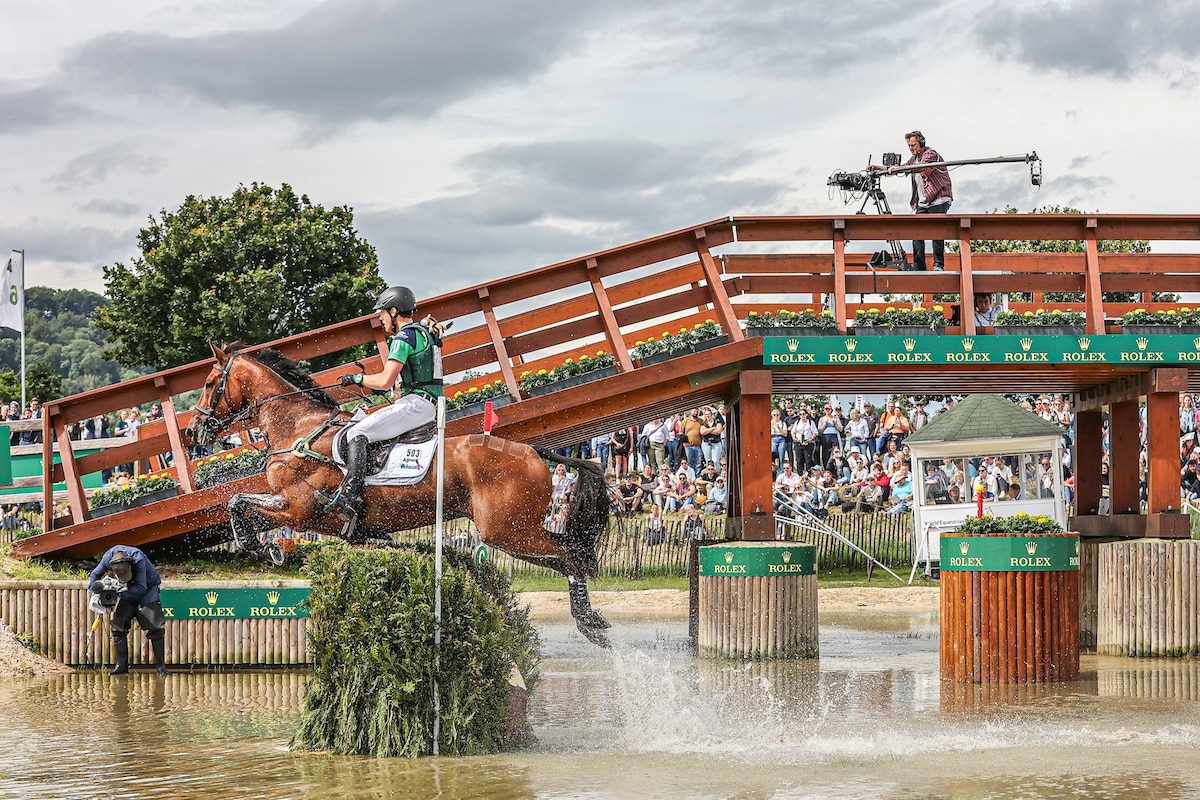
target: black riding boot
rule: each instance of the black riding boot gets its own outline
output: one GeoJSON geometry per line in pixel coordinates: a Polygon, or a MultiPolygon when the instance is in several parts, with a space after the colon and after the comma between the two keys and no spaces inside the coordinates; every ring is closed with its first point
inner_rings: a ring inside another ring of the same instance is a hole
{"type": "Polygon", "coordinates": [[[109,675],[121,675],[129,673],[129,659],[128,643],[127,639],[114,640],[114,646],[116,657],[116,663],[113,670],[109,671],[109,675]]]}
{"type": "Polygon", "coordinates": [[[165,638],[156,638],[151,640],[154,661],[158,674],[164,677],[170,673],[165,663],[165,638]]]}
{"type": "Polygon", "coordinates": [[[365,513],[365,505],[362,498],[368,467],[368,439],[364,436],[356,436],[348,441],[346,465],[347,472],[343,483],[337,494],[331,497],[327,493],[319,491],[315,493],[316,497],[329,505],[329,510],[346,518],[346,522],[341,532],[342,538],[353,544],[360,544],[366,539],[358,534],[358,524],[365,513]]]}

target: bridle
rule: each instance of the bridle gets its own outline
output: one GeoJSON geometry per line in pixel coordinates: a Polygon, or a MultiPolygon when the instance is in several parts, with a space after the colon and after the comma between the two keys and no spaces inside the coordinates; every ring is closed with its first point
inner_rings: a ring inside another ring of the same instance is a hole
{"type": "Polygon", "coordinates": [[[220,377],[210,406],[207,410],[197,405],[193,406],[192,411],[200,420],[201,424],[208,433],[215,437],[222,429],[230,427],[254,412],[255,405],[247,405],[239,412],[234,412],[226,394],[226,386],[231,368],[235,359],[243,354],[234,352],[220,369],[220,377]],[[223,422],[215,416],[216,409],[222,400],[224,400],[232,416],[223,422]]]}

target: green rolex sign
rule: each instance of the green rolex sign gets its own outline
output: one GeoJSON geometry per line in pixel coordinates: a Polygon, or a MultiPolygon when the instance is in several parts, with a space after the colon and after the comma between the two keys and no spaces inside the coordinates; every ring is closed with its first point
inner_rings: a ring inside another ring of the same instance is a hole
{"type": "Polygon", "coordinates": [[[730,542],[725,544],[705,546],[699,549],[699,573],[701,577],[773,577],[815,575],[816,546],[784,542],[730,542]]]}
{"type": "Polygon", "coordinates": [[[1200,335],[1129,335],[1121,334],[1096,336],[986,335],[973,337],[928,335],[900,336],[856,336],[768,337],[764,339],[764,365],[771,367],[813,366],[910,365],[915,364],[938,365],[985,364],[1003,365],[1096,363],[1120,365],[1151,364],[1186,364],[1200,361],[1200,335]]]}
{"type": "Polygon", "coordinates": [[[210,588],[181,590],[161,589],[161,602],[166,620],[237,619],[306,618],[310,615],[308,608],[302,605],[308,598],[309,588],[210,588]]]}
{"type": "Polygon", "coordinates": [[[1036,572],[1059,571],[1079,571],[1079,536],[1032,537],[972,536],[943,536],[940,545],[940,570],[948,572],[970,572],[975,571],[998,572],[1025,571],[1036,572]]]}

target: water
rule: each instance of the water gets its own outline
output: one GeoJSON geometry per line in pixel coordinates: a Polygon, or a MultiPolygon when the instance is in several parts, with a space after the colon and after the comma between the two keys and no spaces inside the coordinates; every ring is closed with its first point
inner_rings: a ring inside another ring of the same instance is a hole
{"type": "Polygon", "coordinates": [[[482,758],[391,760],[292,753],[287,746],[297,721],[305,678],[304,673],[177,674],[164,681],[143,673],[119,680],[91,672],[0,684],[0,798],[513,798],[747,798],[971,798],[1200,798],[1200,662],[1084,657],[1082,681],[1050,687],[949,687],[938,681],[936,614],[822,615],[820,662],[731,664],[696,660],[686,646],[686,621],[674,618],[614,619],[614,652],[602,652],[584,641],[564,618],[539,621],[546,645],[542,681],[531,701],[530,721],[538,741],[526,750],[482,758]]]}

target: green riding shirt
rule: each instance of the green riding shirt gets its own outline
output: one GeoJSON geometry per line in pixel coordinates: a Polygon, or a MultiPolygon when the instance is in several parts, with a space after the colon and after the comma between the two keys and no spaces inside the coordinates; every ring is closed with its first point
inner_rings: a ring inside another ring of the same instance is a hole
{"type": "Polygon", "coordinates": [[[413,393],[419,394],[436,403],[436,399],[442,395],[442,383],[440,349],[439,343],[426,328],[416,323],[412,323],[403,327],[391,340],[388,358],[403,364],[395,389],[403,396],[413,393]]]}

